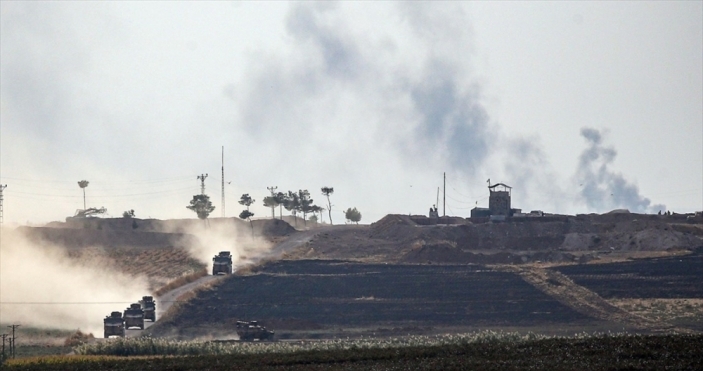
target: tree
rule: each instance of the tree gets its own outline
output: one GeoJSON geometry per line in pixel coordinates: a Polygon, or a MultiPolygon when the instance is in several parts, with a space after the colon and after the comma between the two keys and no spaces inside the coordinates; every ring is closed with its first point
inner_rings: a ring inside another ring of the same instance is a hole
{"type": "Polygon", "coordinates": [[[85,188],[89,185],[89,181],[85,180],[82,180],[78,182],[79,187],[83,190],[84,206],[84,210],[86,209],[85,190],[85,188]]]}
{"type": "Polygon", "coordinates": [[[316,217],[316,222],[319,221],[321,221],[321,212],[325,209],[321,207],[316,205],[314,205],[311,207],[311,211],[313,214],[320,213],[320,217],[316,217]]]}
{"type": "Polygon", "coordinates": [[[358,223],[361,219],[361,214],[355,207],[353,208],[348,208],[345,212],[345,216],[347,220],[351,222],[355,222],[358,226],[358,223]]]}
{"type": "Polygon", "coordinates": [[[284,192],[279,192],[275,194],[275,200],[279,207],[279,214],[281,221],[282,219],[282,209],[285,204],[287,200],[287,196],[284,192]]]}
{"type": "Polygon", "coordinates": [[[205,220],[209,215],[216,208],[212,204],[208,196],[204,194],[200,194],[198,195],[194,195],[192,200],[190,201],[190,205],[185,207],[195,212],[199,218],[205,220]]]}
{"type": "Polygon", "coordinates": [[[243,194],[238,202],[240,202],[238,203],[247,207],[247,211],[249,210],[249,206],[253,204],[256,201],[250,197],[249,194],[243,194]]]}
{"type": "Polygon", "coordinates": [[[323,187],[321,188],[322,194],[326,196],[328,201],[328,207],[327,207],[329,215],[330,222],[331,226],[333,224],[331,215],[332,207],[334,205],[331,204],[329,196],[334,193],[334,188],[332,187],[323,187]]]}
{"type": "Polygon", "coordinates": [[[310,198],[310,194],[308,190],[299,190],[298,195],[299,203],[298,210],[303,213],[303,218],[306,226],[307,216],[308,213],[312,212],[313,203],[313,199],[310,198]]]}
{"type": "Polygon", "coordinates": [[[123,215],[122,213],[123,218],[134,218],[135,216],[135,212],[132,208],[131,210],[125,211],[124,210],[123,215]]]}
{"type": "Polygon", "coordinates": [[[254,235],[253,224],[250,218],[254,216],[254,213],[253,213],[248,210],[244,210],[239,214],[239,218],[243,219],[244,220],[248,220],[250,223],[251,228],[252,232],[252,238],[254,235]]]}
{"type": "Polygon", "coordinates": [[[310,221],[315,224],[318,222],[318,218],[315,214],[311,215],[308,219],[310,221]]]}
{"type": "Polygon", "coordinates": [[[296,215],[300,204],[299,197],[298,193],[292,192],[293,191],[288,191],[284,205],[285,208],[294,216],[295,226],[297,226],[297,219],[296,215]]]}
{"type": "Polygon", "coordinates": [[[272,219],[275,218],[275,207],[279,206],[279,204],[275,195],[271,195],[273,196],[268,196],[264,197],[263,202],[264,206],[266,207],[270,207],[272,211],[272,219]]]}

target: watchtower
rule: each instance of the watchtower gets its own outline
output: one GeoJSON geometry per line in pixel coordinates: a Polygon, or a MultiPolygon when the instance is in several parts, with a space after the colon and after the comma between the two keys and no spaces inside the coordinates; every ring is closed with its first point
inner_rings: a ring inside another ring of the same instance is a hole
{"type": "Polygon", "coordinates": [[[493,184],[488,186],[490,194],[489,199],[489,205],[490,215],[502,215],[506,217],[511,216],[511,187],[502,183],[493,184]]]}

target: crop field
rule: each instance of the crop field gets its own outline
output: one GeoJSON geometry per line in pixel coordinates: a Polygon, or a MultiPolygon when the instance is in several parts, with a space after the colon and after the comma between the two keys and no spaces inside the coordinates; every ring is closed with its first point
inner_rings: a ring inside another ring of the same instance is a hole
{"type": "Polygon", "coordinates": [[[586,335],[565,338],[483,332],[464,336],[456,335],[441,337],[415,337],[377,341],[366,340],[311,342],[294,345],[277,343],[250,343],[220,344],[209,342],[171,342],[154,339],[123,339],[106,343],[79,347],[77,351],[80,355],[68,356],[40,357],[9,361],[2,367],[11,370],[92,370],[99,369],[122,370],[369,370],[623,370],[695,370],[703,368],[703,335],[646,335],[608,334],[586,335]]]}
{"type": "Polygon", "coordinates": [[[251,275],[241,276],[234,275],[222,280],[220,284],[202,292],[184,306],[178,315],[170,320],[181,328],[216,327],[233,329],[235,320],[258,320],[279,330],[289,329],[293,326],[312,329],[327,328],[349,328],[389,326],[407,327],[412,326],[462,326],[474,328],[510,327],[529,327],[536,328],[587,325],[599,322],[573,310],[533,287],[514,273],[494,271],[478,265],[463,266],[367,264],[316,260],[312,261],[283,261],[271,263],[258,268],[251,275]]]}
{"type": "Polygon", "coordinates": [[[564,266],[554,268],[571,279],[577,284],[583,286],[608,299],[635,298],[639,299],[658,298],[676,299],[687,298],[703,298],[703,252],[699,249],[697,253],[688,255],[660,258],[644,259],[626,262],[606,264],[591,264],[564,266]]]}

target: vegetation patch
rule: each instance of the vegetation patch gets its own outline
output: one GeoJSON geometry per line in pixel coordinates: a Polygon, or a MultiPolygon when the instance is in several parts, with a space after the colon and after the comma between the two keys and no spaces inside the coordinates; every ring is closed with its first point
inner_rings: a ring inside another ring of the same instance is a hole
{"type": "Polygon", "coordinates": [[[99,369],[122,370],[367,370],[550,370],[554,369],[565,370],[687,370],[700,369],[703,365],[703,335],[678,335],[652,336],[617,334],[580,335],[568,338],[545,337],[532,334],[524,336],[512,333],[481,332],[472,334],[437,337],[410,337],[402,339],[312,342],[292,344],[268,343],[245,343],[225,344],[209,342],[166,342],[150,339],[118,339],[101,348],[80,346],[78,352],[102,349],[129,353],[130,357],[100,356],[86,356],[44,357],[10,361],[5,365],[8,370],[90,370],[99,369]],[[136,349],[152,354],[162,346],[171,346],[170,352],[197,352],[191,355],[181,356],[158,355],[149,357],[133,356],[136,349]]]}

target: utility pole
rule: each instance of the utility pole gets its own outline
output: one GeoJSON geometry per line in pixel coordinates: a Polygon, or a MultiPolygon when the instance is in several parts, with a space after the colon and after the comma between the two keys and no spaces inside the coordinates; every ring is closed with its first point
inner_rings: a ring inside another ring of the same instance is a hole
{"type": "MultiPolygon", "coordinates": [[[[271,193],[271,197],[274,198],[275,196],[275,191],[277,190],[277,186],[266,187],[271,193]]],[[[273,207],[272,210],[272,219],[275,219],[275,207],[273,207]]]]}
{"type": "Polygon", "coordinates": [[[0,225],[4,224],[3,223],[3,190],[8,186],[6,185],[0,185],[0,225]]]}
{"type": "Polygon", "coordinates": [[[12,328],[12,336],[10,344],[10,352],[12,356],[12,358],[15,358],[15,348],[16,350],[15,341],[16,340],[15,333],[15,329],[21,325],[18,324],[14,324],[6,327],[12,328]]]}
{"type": "Polygon", "coordinates": [[[1,335],[0,335],[2,338],[2,352],[0,356],[0,364],[6,358],[5,349],[5,342],[8,335],[9,334],[3,334],[1,335]]]}
{"type": "Polygon", "coordinates": [[[443,216],[446,216],[446,172],[444,172],[444,180],[443,199],[443,216]]]}
{"type": "Polygon", "coordinates": [[[225,186],[224,177],[224,146],[222,146],[222,166],[221,170],[222,174],[222,181],[221,185],[222,193],[221,191],[222,205],[221,215],[224,219],[225,215],[225,191],[224,184],[225,186]]]}
{"type": "Polygon", "coordinates": [[[208,176],[207,172],[206,174],[198,176],[197,177],[198,180],[201,180],[201,195],[204,195],[205,193],[205,180],[208,176]]]}
{"type": "Polygon", "coordinates": [[[435,208],[439,206],[436,206],[439,204],[438,199],[439,201],[439,196],[440,188],[438,187],[437,191],[436,202],[434,206],[435,208]]]}

